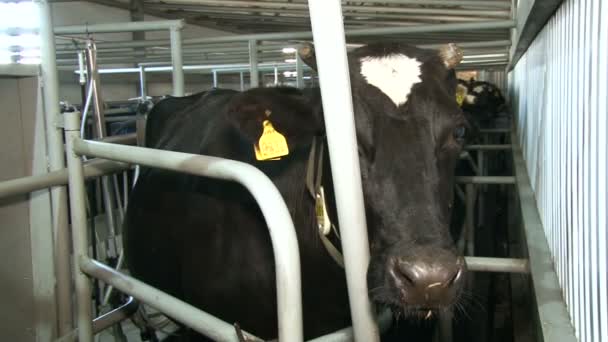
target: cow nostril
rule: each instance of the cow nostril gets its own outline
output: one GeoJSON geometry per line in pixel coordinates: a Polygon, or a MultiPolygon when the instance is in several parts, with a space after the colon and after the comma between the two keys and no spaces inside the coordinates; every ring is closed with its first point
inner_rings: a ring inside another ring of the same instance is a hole
{"type": "Polygon", "coordinates": [[[452,286],[461,278],[462,272],[463,271],[462,268],[459,268],[450,279],[447,284],[447,287],[451,287],[452,286]]]}

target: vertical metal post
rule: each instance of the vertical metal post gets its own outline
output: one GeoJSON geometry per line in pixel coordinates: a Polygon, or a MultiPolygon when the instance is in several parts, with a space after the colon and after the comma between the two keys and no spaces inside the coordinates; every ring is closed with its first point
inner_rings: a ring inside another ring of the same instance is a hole
{"type": "Polygon", "coordinates": [[[467,243],[466,252],[468,256],[475,256],[474,252],[475,228],[474,222],[475,212],[475,184],[466,184],[466,214],[465,218],[466,230],[467,237],[466,238],[467,243]]]}
{"type": "Polygon", "coordinates": [[[303,63],[298,53],[296,53],[296,87],[302,89],[300,88],[304,88],[303,75],[303,63]]]}
{"type": "Polygon", "coordinates": [[[244,73],[242,72],[241,71],[239,75],[240,77],[240,90],[243,91],[245,90],[244,79],[244,73]]]}
{"type": "Polygon", "coordinates": [[[183,65],[182,46],[181,30],[181,26],[172,26],[170,30],[170,41],[172,66],[173,96],[184,96],[185,93],[183,65]]]}
{"type": "Polygon", "coordinates": [[[147,80],[145,66],[141,65],[139,67],[140,88],[140,96],[142,101],[145,101],[147,98],[147,80]]]}
{"type": "Polygon", "coordinates": [[[278,67],[276,65],[274,68],[274,84],[276,87],[279,83],[278,67]]]}
{"type": "Polygon", "coordinates": [[[250,87],[255,88],[259,87],[258,59],[257,42],[256,40],[249,40],[249,52],[250,74],[250,87]]]}
{"type": "Polygon", "coordinates": [[[366,278],[367,268],[369,261],[369,248],[357,145],[348,63],[346,51],[344,30],[340,0],[308,0],[319,75],[321,79],[321,91],[324,113],[332,113],[325,116],[326,131],[337,205],[338,218],[341,227],[349,227],[341,232],[349,299],[355,340],[370,342],[379,341],[379,332],[374,317],[372,306],[369,300],[366,278]]]}
{"type": "MultiPolygon", "coordinates": [[[[49,166],[50,172],[65,168],[63,152],[63,141],[61,128],[57,126],[60,114],[59,107],[59,84],[56,63],[55,41],[51,9],[48,0],[37,0],[39,15],[41,22],[40,27],[42,84],[48,151],[49,166]]],[[[58,325],[58,331],[60,335],[67,334],[72,328],[71,293],[70,286],[71,282],[69,242],[67,199],[67,189],[63,186],[51,188],[52,222],[52,228],[54,232],[54,244],[56,279],[56,300],[52,294],[44,299],[52,304],[56,301],[58,325]]],[[[55,313],[39,313],[48,317],[48,319],[54,318],[55,313]]],[[[54,329],[50,328],[51,336],[54,329]]]]}
{"type": "MultiPolygon", "coordinates": [[[[95,114],[95,121],[94,119],[96,137],[100,139],[107,136],[105,118],[103,106],[102,95],[99,80],[99,75],[97,70],[96,53],[96,46],[90,39],[87,43],[87,65],[89,80],[89,85],[92,89],[93,95],[93,103],[95,114]]],[[[118,254],[115,238],[116,238],[116,225],[114,211],[115,208],[114,201],[112,180],[108,175],[102,176],[101,181],[106,220],[110,237],[108,240],[108,255],[115,258],[118,254]]]]}
{"type": "Polygon", "coordinates": [[[86,198],[84,182],[84,173],[81,158],[73,152],[73,139],[79,138],[80,122],[80,113],[76,112],[64,114],[66,149],[68,167],[71,221],[72,229],[73,263],[75,279],[77,308],[77,317],[78,339],[81,342],[93,342],[92,321],[91,288],[91,284],[88,278],[80,269],[80,260],[88,257],[88,241],[87,226],[85,202],[86,198]]]}
{"type": "Polygon", "coordinates": [[[439,326],[438,324],[439,340],[441,342],[453,342],[453,309],[449,309],[442,311],[439,315],[439,326]]]}
{"type": "Polygon", "coordinates": [[[216,88],[218,87],[218,79],[217,70],[213,70],[213,87],[216,88]]]}
{"type": "MultiPolygon", "coordinates": [[[[479,192],[478,201],[478,225],[483,227],[484,221],[484,217],[485,209],[484,202],[485,194],[487,190],[487,185],[481,184],[478,188],[478,194],[479,192]]],[[[486,174],[485,169],[485,155],[483,150],[478,150],[478,175],[483,176],[486,174]]]]}

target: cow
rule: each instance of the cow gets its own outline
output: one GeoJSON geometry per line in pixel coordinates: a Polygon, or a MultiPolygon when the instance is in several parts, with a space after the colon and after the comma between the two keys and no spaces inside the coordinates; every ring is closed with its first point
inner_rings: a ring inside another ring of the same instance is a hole
{"type": "Polygon", "coordinates": [[[458,84],[457,92],[462,100],[460,105],[467,116],[468,114],[473,121],[477,121],[479,125],[487,126],[501,113],[505,110],[506,102],[499,88],[491,83],[483,81],[476,81],[473,79],[466,81],[459,79],[458,84]]]}
{"type": "MultiPolygon", "coordinates": [[[[377,308],[390,308],[397,317],[419,320],[434,318],[439,311],[456,306],[461,301],[467,270],[464,258],[457,252],[449,228],[453,199],[454,170],[466,135],[465,118],[455,99],[457,80],[453,69],[463,56],[455,45],[449,44],[438,50],[425,50],[397,42],[378,42],[361,47],[348,54],[357,139],[371,256],[367,276],[369,297],[377,308]]],[[[322,171],[316,177],[324,191],[326,213],[333,226],[327,239],[339,250],[339,231],[349,229],[338,224],[328,153],[315,152],[326,146],[324,115],[319,89],[278,88],[253,88],[244,92],[217,88],[185,99],[171,98],[171,105],[160,103],[149,114],[147,125],[155,130],[146,137],[146,147],[226,158],[248,163],[258,168],[270,178],[283,196],[295,224],[301,258],[305,338],[316,337],[351,325],[345,274],[334,253],[330,253],[319,237],[315,202],[306,181],[311,162],[322,171]],[[261,150],[260,139],[267,129],[282,136],[286,145],[282,154],[271,158],[261,150]]],[[[128,204],[123,230],[127,266],[133,276],[210,313],[228,322],[237,322],[243,329],[263,338],[272,339],[277,333],[276,289],[272,247],[263,216],[253,198],[242,185],[143,167],[128,204]]],[[[299,50],[303,61],[316,70],[314,46],[306,45],[299,50]]],[[[191,340],[206,340],[192,333],[191,340]]]]}

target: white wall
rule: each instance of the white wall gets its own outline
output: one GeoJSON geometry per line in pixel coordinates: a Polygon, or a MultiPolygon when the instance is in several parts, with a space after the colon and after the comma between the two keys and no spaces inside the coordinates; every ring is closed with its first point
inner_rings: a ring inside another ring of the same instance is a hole
{"type": "Polygon", "coordinates": [[[512,106],[515,112],[518,142],[521,146],[546,236],[553,255],[553,262],[577,337],[582,342],[608,342],[608,215],[608,188],[606,180],[608,172],[608,105],[608,0],[566,0],[538,35],[509,75],[509,82],[512,106]]]}

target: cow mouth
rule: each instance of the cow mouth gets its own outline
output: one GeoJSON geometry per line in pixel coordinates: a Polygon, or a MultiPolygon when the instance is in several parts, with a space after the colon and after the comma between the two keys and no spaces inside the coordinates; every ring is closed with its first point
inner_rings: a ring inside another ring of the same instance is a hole
{"type": "Polygon", "coordinates": [[[392,307],[393,316],[397,320],[403,319],[407,320],[420,321],[431,321],[437,319],[443,310],[442,308],[434,307],[418,307],[414,308],[406,306],[399,306],[397,307],[392,307]]]}

